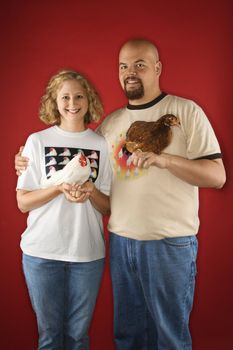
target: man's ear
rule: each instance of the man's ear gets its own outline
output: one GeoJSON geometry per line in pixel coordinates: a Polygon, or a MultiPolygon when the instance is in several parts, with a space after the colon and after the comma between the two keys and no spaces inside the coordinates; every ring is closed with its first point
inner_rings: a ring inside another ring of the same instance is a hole
{"type": "Polygon", "coordinates": [[[159,60],[158,62],[156,62],[155,66],[155,70],[157,75],[160,75],[162,71],[162,64],[159,60]]]}

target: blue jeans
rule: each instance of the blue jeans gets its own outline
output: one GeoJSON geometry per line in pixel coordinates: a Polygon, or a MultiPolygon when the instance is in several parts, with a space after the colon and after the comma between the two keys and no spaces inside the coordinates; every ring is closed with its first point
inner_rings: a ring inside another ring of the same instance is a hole
{"type": "Polygon", "coordinates": [[[39,334],[38,350],[85,350],[89,349],[89,343],[88,330],[94,309],[102,275],[104,264],[104,259],[88,262],[76,263],[51,260],[34,257],[23,254],[23,269],[32,305],[36,314],[39,334]]]}
{"type": "Polygon", "coordinates": [[[193,302],[196,270],[197,240],[195,236],[163,239],[155,241],[141,241],[125,238],[112,233],[109,241],[111,275],[114,299],[114,332],[116,348],[120,350],[192,350],[192,343],[188,324],[193,302]]]}

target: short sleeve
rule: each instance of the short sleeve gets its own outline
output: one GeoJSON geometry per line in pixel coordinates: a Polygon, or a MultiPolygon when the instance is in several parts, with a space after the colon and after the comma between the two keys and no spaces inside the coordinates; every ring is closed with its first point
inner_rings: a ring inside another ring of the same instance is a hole
{"type": "Polygon", "coordinates": [[[219,144],[213,129],[207,117],[202,109],[198,105],[194,104],[193,109],[191,113],[188,118],[184,117],[183,121],[184,123],[184,127],[186,136],[187,146],[187,157],[190,159],[208,158],[212,159],[217,158],[221,158],[221,152],[219,144]]]}
{"type": "Polygon", "coordinates": [[[40,144],[37,138],[33,134],[28,137],[28,138],[25,144],[25,146],[22,155],[28,157],[29,159],[29,164],[26,170],[24,170],[22,174],[18,178],[17,185],[17,189],[22,189],[32,191],[40,188],[41,170],[40,161],[39,163],[40,155],[40,144]]]}

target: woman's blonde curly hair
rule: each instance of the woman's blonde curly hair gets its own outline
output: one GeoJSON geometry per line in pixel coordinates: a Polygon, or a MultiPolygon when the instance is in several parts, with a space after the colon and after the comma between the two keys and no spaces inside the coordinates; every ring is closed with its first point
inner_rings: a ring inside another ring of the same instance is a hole
{"type": "Polygon", "coordinates": [[[73,70],[61,70],[49,80],[49,82],[47,86],[45,95],[41,99],[41,104],[39,112],[39,117],[45,124],[50,125],[59,125],[61,121],[60,113],[59,113],[56,100],[57,96],[57,92],[61,86],[64,81],[71,80],[77,80],[81,85],[84,89],[86,93],[88,101],[88,111],[84,118],[84,123],[87,124],[91,122],[97,122],[101,117],[103,113],[103,106],[99,96],[91,84],[84,76],[77,72],[73,70]]]}

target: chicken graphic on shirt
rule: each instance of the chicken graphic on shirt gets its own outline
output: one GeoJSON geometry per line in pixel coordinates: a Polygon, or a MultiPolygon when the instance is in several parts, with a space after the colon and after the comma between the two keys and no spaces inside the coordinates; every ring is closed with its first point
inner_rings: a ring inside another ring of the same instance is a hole
{"type": "Polygon", "coordinates": [[[51,165],[50,167],[49,165],[49,171],[47,175],[49,177],[50,177],[54,174],[56,173],[56,168],[55,167],[51,165]]]}
{"type": "Polygon", "coordinates": [[[84,154],[80,153],[74,157],[66,164],[64,168],[53,173],[51,177],[47,179],[42,179],[41,184],[41,188],[47,188],[54,185],[58,185],[64,183],[74,184],[72,183],[82,184],[87,181],[90,176],[91,172],[90,162],[88,158],[86,158],[84,154]]]}
{"type": "Polygon", "coordinates": [[[55,148],[54,147],[50,147],[49,150],[49,152],[45,155],[48,156],[57,156],[57,152],[55,148]]]}
{"type": "Polygon", "coordinates": [[[65,147],[66,148],[64,148],[62,153],[59,153],[59,156],[71,156],[71,153],[69,149],[65,147]]]}
{"type": "Polygon", "coordinates": [[[57,163],[56,159],[54,158],[56,157],[50,157],[46,165],[47,166],[56,165],[57,163]]]}
{"type": "Polygon", "coordinates": [[[69,157],[63,157],[63,160],[57,164],[61,165],[65,165],[68,164],[70,160],[69,157]]]}

